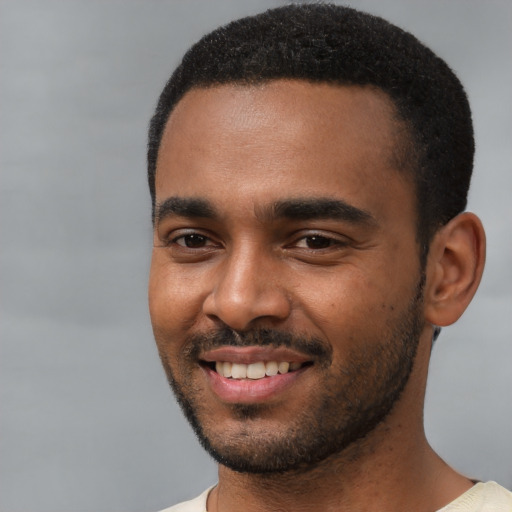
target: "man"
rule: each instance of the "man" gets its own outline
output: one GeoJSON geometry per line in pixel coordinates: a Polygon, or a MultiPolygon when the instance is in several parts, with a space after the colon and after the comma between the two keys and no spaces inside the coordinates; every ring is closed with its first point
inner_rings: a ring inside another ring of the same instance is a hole
{"type": "Polygon", "coordinates": [[[149,288],[150,310],[155,337],[164,368],[180,404],[203,446],[219,464],[219,484],[195,500],[168,510],[178,511],[355,510],[403,511],[512,510],[512,495],[495,483],[477,483],[451,469],[430,448],[424,434],[422,412],[430,352],[439,328],[457,321],[478,288],[484,264],[485,236],[477,216],[464,212],[474,150],[470,110],[462,86],[447,65],[410,35],[382,20],[348,8],[325,5],[303,5],[278,8],[213,31],[191,48],[165,87],[149,129],[148,172],[153,205],[154,245],[149,288]]]}

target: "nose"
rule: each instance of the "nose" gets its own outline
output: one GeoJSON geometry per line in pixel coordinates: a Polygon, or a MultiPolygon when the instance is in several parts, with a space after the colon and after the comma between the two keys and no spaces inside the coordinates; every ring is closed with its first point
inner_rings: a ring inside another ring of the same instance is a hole
{"type": "Polygon", "coordinates": [[[263,256],[250,251],[239,251],[224,259],[222,264],[213,271],[215,275],[211,291],[205,298],[203,305],[204,314],[223,323],[235,330],[244,331],[258,323],[266,322],[271,326],[281,322],[289,316],[291,308],[290,301],[286,291],[282,285],[282,279],[278,261],[272,261],[270,256],[263,256]]]}

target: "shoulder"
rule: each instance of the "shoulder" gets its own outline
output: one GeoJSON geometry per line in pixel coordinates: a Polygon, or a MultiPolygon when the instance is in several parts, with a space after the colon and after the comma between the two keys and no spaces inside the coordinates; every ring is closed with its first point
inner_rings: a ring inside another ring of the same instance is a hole
{"type": "Polygon", "coordinates": [[[199,496],[192,500],[188,501],[172,506],[159,512],[206,512],[207,497],[209,493],[213,487],[210,487],[199,496]]]}
{"type": "Polygon", "coordinates": [[[479,482],[466,492],[454,501],[441,509],[437,512],[512,512],[512,493],[495,482],[479,482]]]}

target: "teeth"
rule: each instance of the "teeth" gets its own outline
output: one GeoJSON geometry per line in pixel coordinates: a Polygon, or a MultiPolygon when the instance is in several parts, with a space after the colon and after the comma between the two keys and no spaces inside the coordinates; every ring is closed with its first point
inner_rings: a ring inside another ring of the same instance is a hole
{"type": "Polygon", "coordinates": [[[246,378],[255,380],[263,378],[266,376],[274,376],[278,374],[283,374],[300,369],[303,363],[291,362],[293,363],[272,361],[265,362],[259,361],[248,365],[244,364],[219,361],[215,363],[215,368],[217,372],[220,375],[226,378],[241,379],[246,379],[246,378]]]}
{"type": "Polygon", "coordinates": [[[247,377],[247,365],[243,364],[233,363],[232,366],[232,378],[237,379],[243,379],[247,377]]]}
{"type": "Polygon", "coordinates": [[[247,378],[252,379],[259,379],[264,377],[266,369],[265,368],[265,364],[262,362],[257,362],[251,364],[247,366],[247,378]]]}
{"type": "Polygon", "coordinates": [[[287,362],[280,362],[278,365],[278,369],[279,373],[283,374],[288,372],[290,364],[287,362]]]}
{"type": "Polygon", "coordinates": [[[270,361],[266,363],[265,368],[266,368],[265,372],[267,376],[273,376],[277,375],[279,370],[279,366],[277,362],[273,361],[270,361]]]}
{"type": "Polygon", "coordinates": [[[232,363],[230,362],[224,362],[223,365],[223,373],[222,375],[227,378],[232,377],[232,363]]]}

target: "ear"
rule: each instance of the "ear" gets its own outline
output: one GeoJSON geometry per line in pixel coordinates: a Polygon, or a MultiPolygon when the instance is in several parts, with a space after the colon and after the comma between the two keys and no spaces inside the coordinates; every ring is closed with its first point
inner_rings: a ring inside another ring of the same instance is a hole
{"type": "Polygon", "coordinates": [[[485,260],[485,233],[481,222],[477,216],[471,213],[466,212],[457,216],[437,232],[431,243],[427,264],[427,281],[425,297],[425,319],[433,325],[444,326],[452,324],[460,317],[472,299],[479,285],[483,271],[485,260]]]}

